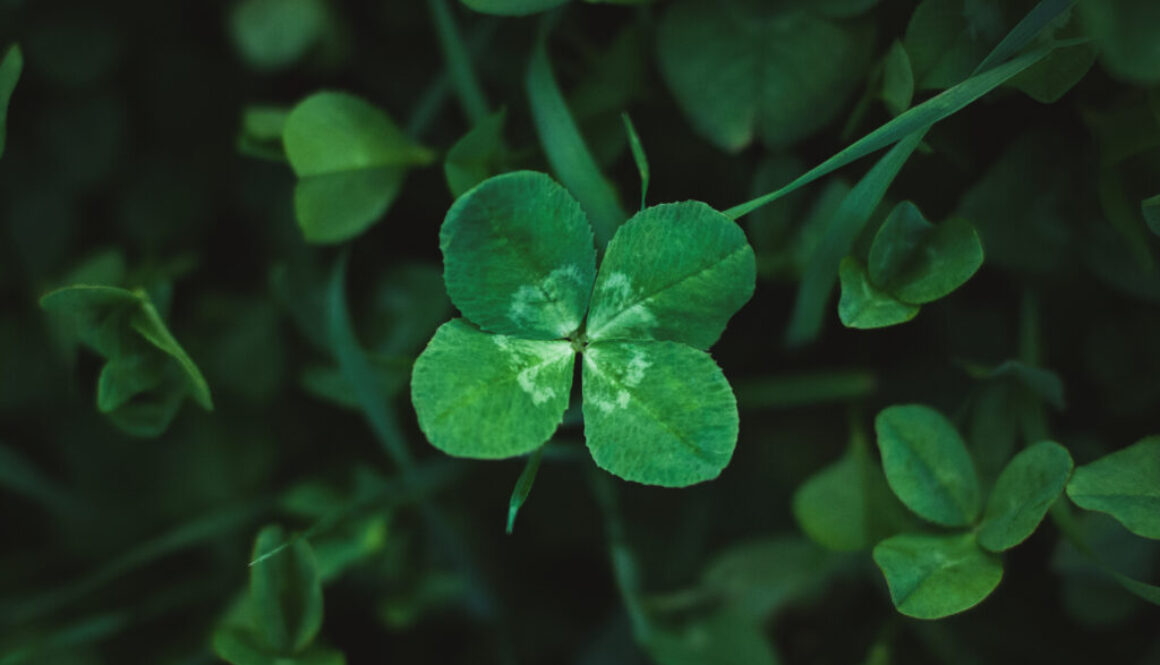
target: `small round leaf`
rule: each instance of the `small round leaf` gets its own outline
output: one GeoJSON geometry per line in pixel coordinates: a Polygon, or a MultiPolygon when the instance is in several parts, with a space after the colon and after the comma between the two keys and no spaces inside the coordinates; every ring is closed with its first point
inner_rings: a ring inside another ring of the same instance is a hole
{"type": "Polygon", "coordinates": [[[885,576],[893,603],[901,614],[920,619],[937,619],[964,611],[978,604],[996,588],[1002,577],[1002,564],[996,556],[979,548],[973,534],[938,535],[909,533],[895,536],[879,543],[873,550],[873,559],[885,576]]]}
{"type": "Polygon", "coordinates": [[[1057,498],[1063,491],[1073,468],[1073,462],[1066,448],[1052,441],[1042,441],[1021,452],[1013,458],[999,476],[987,504],[978,534],[979,545],[989,550],[999,552],[1018,545],[1032,534],[1057,498]]]}

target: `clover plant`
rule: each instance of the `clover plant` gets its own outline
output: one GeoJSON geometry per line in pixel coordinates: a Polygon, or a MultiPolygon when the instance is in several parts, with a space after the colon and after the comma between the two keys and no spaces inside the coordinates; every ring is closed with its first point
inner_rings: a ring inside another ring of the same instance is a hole
{"type": "Polygon", "coordinates": [[[576,356],[581,356],[582,405],[587,446],[598,466],[622,478],[642,483],[678,487],[715,478],[731,459],[738,432],[737,406],[731,387],[706,350],[717,341],[731,316],[752,296],[755,278],[754,255],[739,225],[703,203],[692,201],[647,207],[626,221],[609,243],[597,271],[593,235],[583,208],[565,189],[543,173],[520,171],[489,178],[460,197],[447,213],[440,235],[448,294],[464,316],[442,325],[415,363],[411,393],[420,425],[432,444],[450,455],[488,459],[525,455],[543,446],[557,429],[569,404],[576,356]]]}

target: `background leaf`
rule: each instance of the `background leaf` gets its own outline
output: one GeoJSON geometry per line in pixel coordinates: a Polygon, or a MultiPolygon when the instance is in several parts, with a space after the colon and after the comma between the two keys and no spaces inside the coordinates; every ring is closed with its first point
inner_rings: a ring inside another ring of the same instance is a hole
{"type": "Polygon", "coordinates": [[[541,12],[566,3],[569,0],[462,0],[463,4],[478,12],[508,16],[521,16],[541,12]]]}
{"type": "Polygon", "coordinates": [[[1073,466],[1070,455],[1065,448],[1054,442],[1044,441],[1027,448],[1014,457],[999,476],[985,509],[978,533],[979,545],[991,551],[999,552],[1018,545],[1033,533],[1051,506],[1064,490],[1073,466]]]}
{"type": "Polygon", "coordinates": [[[941,535],[913,534],[908,533],[895,536],[881,542],[874,548],[873,559],[885,576],[893,603],[901,614],[920,619],[938,619],[970,609],[987,597],[1001,581],[1003,570],[999,558],[977,547],[974,534],[941,535]]]}
{"type": "Polygon", "coordinates": [[[453,196],[457,198],[487,178],[502,172],[500,165],[506,154],[506,149],[502,133],[506,115],[506,111],[502,109],[487,117],[461,138],[448,150],[444,164],[444,173],[453,196]]]}
{"type": "Polygon", "coordinates": [[[13,93],[21,74],[23,67],[23,55],[19,45],[15,44],[8,48],[0,62],[0,157],[3,156],[6,144],[8,107],[13,93]]]}
{"type": "Polygon", "coordinates": [[[854,257],[848,257],[840,263],[839,271],[841,294],[838,306],[838,313],[842,324],[850,328],[869,329],[886,327],[900,324],[911,320],[918,314],[920,307],[916,305],[902,302],[872,284],[862,264],[854,257]]]}
{"type": "MultiPolygon", "coordinates": [[[[274,555],[263,559],[251,567],[250,584],[250,599],[255,620],[255,627],[265,644],[279,654],[292,654],[301,652],[313,641],[321,626],[323,617],[323,600],[313,552],[305,539],[296,539],[286,548],[274,555]]],[[[256,560],[287,541],[287,535],[280,527],[270,526],[263,529],[256,538],[252,558],[256,560]]]]}
{"type": "Polygon", "coordinates": [[[923,518],[944,526],[966,526],[975,520],[979,511],[979,486],[974,466],[963,441],[954,426],[936,410],[920,405],[901,405],[887,408],[880,412],[875,420],[878,446],[882,454],[883,469],[890,487],[906,506],[923,518]]]}
{"type": "Polygon", "coordinates": [[[724,151],[735,152],[749,145],[758,136],[768,147],[781,146],[806,138],[835,118],[851,95],[869,57],[874,31],[858,23],[835,23],[806,11],[768,7],[755,2],[708,3],[692,0],[673,5],[662,19],[657,35],[658,61],[666,81],[697,132],[724,151]]]}
{"type": "Polygon", "coordinates": [[[1134,533],[1147,538],[1160,539],[1160,445],[1160,437],[1148,437],[1124,449],[1107,455],[1089,464],[1078,467],[1067,486],[1067,495],[1081,508],[1108,513],[1134,533]]]}
{"type": "Polygon", "coordinates": [[[283,141],[288,159],[299,179],[295,191],[295,211],[307,242],[334,243],[349,239],[363,232],[384,214],[396,197],[408,167],[430,163],[434,157],[430,151],[412,142],[385,113],[359,97],[347,93],[327,91],[313,94],[297,104],[286,119],[283,131],[283,141]]]}

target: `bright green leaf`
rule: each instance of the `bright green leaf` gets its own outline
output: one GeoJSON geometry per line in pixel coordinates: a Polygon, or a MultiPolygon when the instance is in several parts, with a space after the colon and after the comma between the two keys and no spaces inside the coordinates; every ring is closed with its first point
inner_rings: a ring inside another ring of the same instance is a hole
{"type": "Polygon", "coordinates": [[[360,98],[346,93],[325,91],[309,96],[294,107],[285,121],[283,141],[288,160],[299,178],[295,192],[295,207],[298,221],[307,240],[316,243],[337,243],[351,238],[363,232],[384,214],[398,193],[407,167],[429,163],[435,158],[429,150],[412,142],[384,112],[360,98]]]}
{"type": "Polygon", "coordinates": [[[1160,539],[1160,437],[1154,436],[1143,439],[1129,447],[1105,456],[1089,464],[1077,468],[1067,487],[1067,494],[1080,508],[1108,513],[1132,532],[1147,538],[1160,539]]]}
{"type": "Polygon", "coordinates": [[[965,526],[973,522],[979,513],[980,489],[973,462],[958,431],[942,414],[931,408],[917,404],[892,406],[880,412],[874,423],[887,481],[894,493],[916,514],[937,524],[954,527],[965,526]]]}
{"type": "Polygon", "coordinates": [[[444,164],[444,172],[451,194],[457,198],[486,179],[501,172],[500,163],[504,158],[506,150],[502,135],[506,112],[502,109],[488,116],[457,141],[447,152],[444,164]]]}
{"type": "Polygon", "coordinates": [[[270,71],[286,68],[300,59],[320,38],[326,18],[325,7],[321,0],[243,0],[231,8],[229,24],[231,37],[243,60],[255,70],[270,71]]]}
{"type": "Polygon", "coordinates": [[[978,543],[988,550],[999,552],[1018,545],[1033,533],[1051,506],[1063,491],[1073,468],[1072,458],[1065,447],[1050,441],[1042,441],[1022,451],[1011,460],[999,476],[985,509],[978,533],[978,543]]]}
{"type": "Polygon", "coordinates": [[[578,202],[562,187],[545,174],[521,170],[491,178],[457,199],[446,215],[440,235],[448,294],[465,317],[487,331],[540,339],[560,339],[576,332],[583,320],[595,275],[595,253],[591,228],[578,202]]]}
{"type": "Polygon", "coordinates": [[[744,148],[758,135],[767,146],[783,146],[805,139],[836,118],[857,86],[871,54],[873,33],[867,24],[833,22],[810,13],[751,1],[716,3],[692,0],[673,5],[661,20],[657,35],[658,63],[665,80],[695,129],[717,147],[732,153],[744,148]]]}
{"type": "Polygon", "coordinates": [[[909,57],[902,43],[896,40],[892,45],[885,58],[883,66],[883,77],[881,95],[886,107],[892,115],[897,115],[909,108],[913,99],[915,83],[909,57]]]}
{"type": "Polygon", "coordinates": [[[915,304],[923,304],[943,297],[968,280],[983,263],[982,247],[974,228],[964,220],[953,218],[936,227],[925,220],[918,208],[909,202],[902,202],[894,208],[876,235],[870,250],[868,267],[869,277],[873,283],[903,301],[915,304]]]}
{"type": "Polygon", "coordinates": [[[1142,212],[1149,227],[1155,235],[1160,236],[1160,195],[1156,195],[1148,198],[1141,202],[1141,206],[1142,212]]]}
{"type": "Polygon", "coordinates": [[[920,310],[920,306],[902,302],[872,284],[862,264],[854,257],[846,257],[839,266],[839,275],[841,286],[841,294],[838,306],[838,314],[843,325],[853,328],[866,329],[880,328],[904,323],[914,318],[920,310]]]}
{"type": "Polygon", "coordinates": [[[716,478],[731,458],[738,434],[738,413],[732,390],[718,366],[708,354],[676,342],[600,342],[591,344],[583,355],[583,406],[586,442],[597,465],[620,478],[645,484],[680,487],[716,478]]]}
{"type": "Polygon", "coordinates": [[[595,284],[586,333],[591,340],[644,339],[679,341],[705,350],[718,340],[730,317],[751,297],[755,284],[755,257],[739,225],[701,202],[689,201],[650,207],[632,217],[620,229],[609,244],[595,284]]]}
{"type": "Polygon", "coordinates": [[[462,0],[463,4],[478,12],[506,16],[522,16],[541,12],[566,3],[569,0],[462,0]]]}
{"type": "Polygon", "coordinates": [[[568,402],[572,382],[575,352],[569,342],[529,340],[482,332],[462,319],[455,319],[442,326],[415,363],[411,384],[412,398],[421,428],[433,445],[450,455],[477,458],[504,458],[528,453],[546,442],[560,424],[568,402]]]}
{"type": "Polygon", "coordinates": [[[900,534],[878,544],[873,551],[873,559],[885,576],[894,605],[902,614],[919,619],[937,619],[967,610],[981,602],[998,586],[1003,574],[1001,562],[996,556],[979,548],[972,533],[950,535],[900,534]]]}
{"type": "MultiPolygon", "coordinates": [[[[317,573],[314,555],[307,540],[300,537],[275,555],[265,558],[250,568],[250,601],[256,629],[264,644],[278,653],[287,655],[300,652],[312,642],[320,629],[323,617],[323,601],[321,584],[317,573]]],[[[281,527],[268,526],[259,533],[255,541],[252,560],[257,560],[267,552],[283,545],[289,538],[281,527]]]]}
{"type": "Polygon", "coordinates": [[[6,146],[6,129],[8,108],[10,100],[21,74],[23,67],[23,55],[19,45],[15,44],[9,47],[0,63],[0,157],[2,157],[6,146]]]}

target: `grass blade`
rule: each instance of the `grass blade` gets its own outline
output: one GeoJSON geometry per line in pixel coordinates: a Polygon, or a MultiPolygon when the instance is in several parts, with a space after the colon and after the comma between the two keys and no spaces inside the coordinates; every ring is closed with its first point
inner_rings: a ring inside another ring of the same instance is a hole
{"type": "Polygon", "coordinates": [[[452,83],[464,111],[472,126],[476,125],[488,115],[488,103],[471,64],[471,58],[462,39],[447,0],[428,0],[428,7],[434,19],[439,41],[452,83]]]}
{"type": "Polygon", "coordinates": [[[506,529],[508,535],[512,534],[515,520],[520,509],[530,493],[543,455],[544,446],[540,446],[529,456],[525,467],[518,478],[510,499],[506,529]]]}
{"type": "Polygon", "coordinates": [[[595,233],[597,245],[601,250],[628,216],[611,185],[601,172],[586,144],[569,110],[552,71],[547,52],[548,23],[544,22],[532,54],[525,81],[535,127],[547,159],[556,176],[580,202],[589,217],[595,233]]]}
{"type": "Polygon", "coordinates": [[[643,211],[646,206],[646,197],[650,179],[650,169],[642,143],[628,114],[624,111],[621,115],[628,138],[630,149],[641,179],[641,198],[640,207],[643,211]]]}
{"type": "Polygon", "coordinates": [[[1026,46],[1048,25],[1075,4],[1076,0],[1041,0],[994,48],[974,70],[972,75],[985,71],[1015,55],[1026,46]]]}

